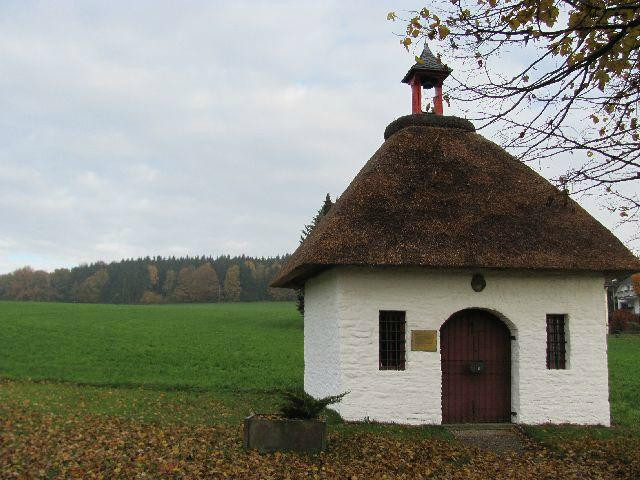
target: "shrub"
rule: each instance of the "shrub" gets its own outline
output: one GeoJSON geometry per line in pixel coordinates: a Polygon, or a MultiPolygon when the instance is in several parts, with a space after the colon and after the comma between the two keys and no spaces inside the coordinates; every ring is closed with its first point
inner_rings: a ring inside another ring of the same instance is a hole
{"type": "Polygon", "coordinates": [[[280,408],[280,411],[284,417],[292,419],[312,419],[317,418],[324,408],[332,404],[339,402],[348,392],[343,393],[339,395],[325,397],[320,399],[316,399],[304,391],[301,390],[297,391],[288,391],[283,393],[284,401],[280,408]]]}
{"type": "Polygon", "coordinates": [[[636,322],[630,322],[627,326],[627,327],[625,331],[629,333],[640,333],[640,323],[636,322]]]}
{"type": "Polygon", "coordinates": [[[630,325],[636,323],[638,319],[636,315],[632,312],[628,310],[624,309],[619,309],[614,311],[611,315],[609,319],[609,328],[611,333],[616,333],[626,331],[630,329],[630,325]]]}

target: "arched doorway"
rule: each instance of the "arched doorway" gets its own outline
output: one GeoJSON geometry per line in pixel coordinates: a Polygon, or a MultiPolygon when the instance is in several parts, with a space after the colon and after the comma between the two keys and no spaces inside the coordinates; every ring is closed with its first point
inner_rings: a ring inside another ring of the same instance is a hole
{"type": "Polygon", "coordinates": [[[455,313],[444,323],[440,330],[442,381],[442,411],[443,423],[488,423],[511,422],[511,335],[507,326],[493,314],[479,309],[467,309],[455,313]]]}

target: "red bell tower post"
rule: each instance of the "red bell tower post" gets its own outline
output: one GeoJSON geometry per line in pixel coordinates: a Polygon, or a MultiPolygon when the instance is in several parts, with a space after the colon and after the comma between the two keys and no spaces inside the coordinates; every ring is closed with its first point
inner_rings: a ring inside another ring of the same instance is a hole
{"type": "Polygon", "coordinates": [[[419,80],[419,75],[415,74],[411,81],[412,103],[412,114],[417,114],[422,112],[421,97],[421,92],[422,86],[419,80]]]}
{"type": "Polygon", "coordinates": [[[442,89],[443,81],[448,77],[452,70],[437,59],[430,50],[426,43],[417,63],[412,66],[403,79],[402,82],[410,85],[412,98],[412,114],[422,114],[421,95],[421,89],[427,89],[434,88],[435,92],[433,99],[433,113],[437,115],[443,115],[443,100],[442,89]]]}
{"type": "Polygon", "coordinates": [[[434,102],[434,113],[437,115],[443,115],[443,108],[442,87],[442,83],[439,83],[434,86],[435,91],[434,102]]]}

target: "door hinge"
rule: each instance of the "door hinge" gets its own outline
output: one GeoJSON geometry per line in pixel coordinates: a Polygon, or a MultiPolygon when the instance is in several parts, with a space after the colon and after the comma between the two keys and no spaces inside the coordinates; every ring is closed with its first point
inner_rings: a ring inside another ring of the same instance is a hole
{"type": "Polygon", "coordinates": [[[512,340],[516,340],[516,336],[515,335],[511,335],[510,338],[512,340]]]}
{"type": "Polygon", "coordinates": [[[517,412],[512,412],[514,411],[510,412],[511,416],[517,416],[517,412]]]}

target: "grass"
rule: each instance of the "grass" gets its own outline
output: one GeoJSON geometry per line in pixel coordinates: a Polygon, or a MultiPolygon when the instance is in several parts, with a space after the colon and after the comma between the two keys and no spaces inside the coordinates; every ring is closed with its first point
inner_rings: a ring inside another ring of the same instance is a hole
{"type": "Polygon", "coordinates": [[[301,386],[303,373],[302,320],[292,303],[265,303],[138,306],[12,302],[0,302],[0,377],[13,379],[48,380],[98,386],[153,388],[167,390],[199,390],[264,391],[301,386]]]}
{"type": "Polygon", "coordinates": [[[42,413],[50,412],[60,416],[93,414],[113,416],[144,422],[166,424],[213,425],[221,423],[237,424],[252,411],[271,411],[277,408],[278,396],[273,393],[217,391],[191,391],[146,389],[142,387],[134,388],[117,388],[49,382],[38,382],[3,380],[0,384],[0,405],[7,404],[25,406],[34,411],[42,413]]]}
{"type": "MultiPolygon", "coordinates": [[[[278,407],[280,390],[301,387],[303,373],[302,320],[291,303],[136,306],[11,302],[0,302],[0,379],[0,406],[11,404],[25,406],[32,410],[70,415],[96,414],[110,415],[163,424],[236,424],[251,411],[273,411],[278,407]]],[[[640,437],[640,336],[620,335],[609,338],[610,397],[614,428],[563,426],[526,427],[533,438],[552,445],[580,437],[603,438],[626,436],[640,437]]],[[[371,432],[413,437],[448,437],[440,427],[413,428],[371,423],[347,424],[334,415],[329,418],[335,432],[371,432]]]]}
{"type": "Polygon", "coordinates": [[[627,335],[612,336],[609,341],[610,400],[611,404],[611,412],[615,423],[632,428],[640,429],[640,335],[625,334],[627,335]]]}

